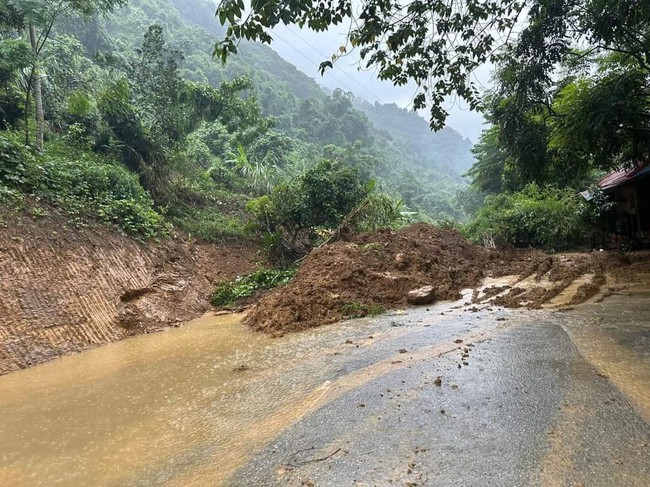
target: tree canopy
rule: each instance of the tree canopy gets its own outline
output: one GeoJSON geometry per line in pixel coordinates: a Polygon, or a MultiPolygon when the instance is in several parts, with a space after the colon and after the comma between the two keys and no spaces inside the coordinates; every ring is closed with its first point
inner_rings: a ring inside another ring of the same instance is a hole
{"type": "Polygon", "coordinates": [[[553,70],[573,53],[575,45],[586,44],[588,53],[617,52],[647,72],[650,65],[650,3],[633,0],[535,0],[527,2],[516,0],[432,0],[396,1],[384,0],[315,2],[303,0],[252,1],[248,10],[242,0],[222,0],[217,13],[222,24],[228,24],[226,36],[216,45],[216,52],[225,61],[228,55],[236,52],[240,39],[251,39],[271,43],[274,35],[268,30],[279,24],[294,24],[320,32],[332,25],[350,25],[347,38],[336,54],[321,63],[321,70],[331,67],[333,62],[351,49],[357,49],[366,67],[377,69],[379,77],[400,86],[412,79],[419,88],[412,105],[416,109],[430,106],[432,129],[443,128],[447,113],[442,106],[445,97],[454,94],[467,101],[472,110],[481,108],[482,99],[471,73],[484,62],[498,63],[508,60],[518,64],[521,75],[516,90],[518,95],[544,97],[544,85],[551,81],[553,70]]]}

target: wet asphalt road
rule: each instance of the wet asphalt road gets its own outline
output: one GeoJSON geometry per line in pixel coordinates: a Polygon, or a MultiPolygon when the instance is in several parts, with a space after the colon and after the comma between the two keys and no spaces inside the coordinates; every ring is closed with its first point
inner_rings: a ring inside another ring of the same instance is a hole
{"type": "Polygon", "coordinates": [[[0,487],[65,486],[244,486],[528,486],[650,486],[650,292],[616,296],[566,312],[515,310],[469,304],[471,290],[463,300],[344,322],[275,338],[251,332],[235,316],[207,317],[185,327],[123,341],[0,378],[0,487]]]}
{"type": "Polygon", "coordinates": [[[650,299],[646,296],[636,302],[637,313],[614,313],[605,306],[575,313],[512,311],[487,311],[446,318],[420,308],[405,315],[378,318],[379,325],[411,328],[331,356],[338,372],[322,386],[325,395],[338,386],[340,391],[301,418],[258,452],[226,482],[231,486],[303,485],[326,486],[378,485],[431,486],[463,485],[474,486],[556,485],[563,486],[650,486],[650,425],[648,421],[650,362],[650,299]],[[614,350],[618,355],[606,356],[592,351],[614,350]],[[588,342],[595,335],[600,343],[588,342]],[[625,382],[628,375],[637,380],[625,382]]]}

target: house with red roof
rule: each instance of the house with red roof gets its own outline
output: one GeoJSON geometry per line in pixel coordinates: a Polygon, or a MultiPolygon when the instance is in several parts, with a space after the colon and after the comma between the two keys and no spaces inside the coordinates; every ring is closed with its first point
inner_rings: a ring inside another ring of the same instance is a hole
{"type": "Polygon", "coordinates": [[[626,242],[633,246],[644,246],[650,243],[650,163],[638,163],[630,167],[625,167],[609,174],[602,178],[597,184],[610,198],[615,204],[615,208],[611,213],[608,223],[610,234],[614,235],[617,243],[626,242]]]}

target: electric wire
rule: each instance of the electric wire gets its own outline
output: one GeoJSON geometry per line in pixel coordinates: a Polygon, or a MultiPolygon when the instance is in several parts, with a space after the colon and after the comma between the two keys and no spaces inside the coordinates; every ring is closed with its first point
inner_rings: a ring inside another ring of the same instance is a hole
{"type": "MultiPolygon", "coordinates": [[[[280,35],[276,31],[272,31],[270,34],[286,44],[288,46],[304,58],[311,64],[318,68],[318,64],[310,57],[280,35]]],[[[376,95],[359,83],[346,73],[339,69],[336,73],[340,72],[348,77],[376,99],[380,103],[384,103],[380,97],[376,95]]],[[[330,71],[326,73],[348,91],[352,92],[359,91],[352,88],[338,78],[330,71]]],[[[298,36],[296,36],[321,56],[326,57],[315,48],[298,36]]]]}

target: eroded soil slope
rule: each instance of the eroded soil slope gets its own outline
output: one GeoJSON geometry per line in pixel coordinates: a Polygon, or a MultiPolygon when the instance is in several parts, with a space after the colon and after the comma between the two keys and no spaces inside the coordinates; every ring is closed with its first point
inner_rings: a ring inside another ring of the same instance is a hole
{"type": "MultiPolygon", "coordinates": [[[[397,232],[385,231],[358,236],[347,242],[338,242],[313,251],[304,262],[293,282],[287,286],[270,292],[251,308],[246,320],[253,328],[276,334],[332,323],[352,315],[362,315],[369,311],[407,306],[408,291],[424,286],[432,286],[435,301],[459,299],[461,289],[476,288],[471,304],[537,308],[549,305],[560,307],[580,303],[597,294],[616,291],[616,272],[621,276],[628,274],[629,258],[618,253],[596,252],[580,254],[560,254],[553,256],[534,250],[491,250],[471,244],[455,231],[437,228],[426,224],[417,224],[397,232]],[[505,278],[487,286],[483,284],[487,278],[505,278]]],[[[647,263],[647,255],[642,260],[647,263]]]]}
{"type": "Polygon", "coordinates": [[[6,219],[0,230],[0,375],[65,354],[121,339],[131,335],[157,330],[199,316],[210,307],[207,299],[215,283],[255,270],[256,249],[247,244],[233,244],[221,246],[206,245],[175,239],[158,244],[143,245],[103,226],[92,225],[81,228],[68,228],[63,219],[55,216],[36,218],[14,215],[6,219]]]}

